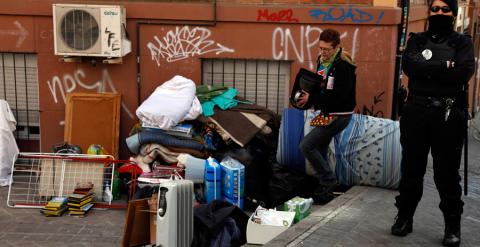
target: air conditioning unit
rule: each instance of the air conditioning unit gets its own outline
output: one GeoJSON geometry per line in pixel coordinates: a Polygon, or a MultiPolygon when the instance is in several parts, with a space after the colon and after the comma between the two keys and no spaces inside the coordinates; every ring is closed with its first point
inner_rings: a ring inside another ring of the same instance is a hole
{"type": "Polygon", "coordinates": [[[126,26],[126,19],[125,8],[121,6],[111,5],[89,5],[67,4],[53,4],[54,44],[55,55],[70,56],[88,56],[97,57],[118,58],[128,54],[131,50],[131,42],[127,39],[126,26]]]}

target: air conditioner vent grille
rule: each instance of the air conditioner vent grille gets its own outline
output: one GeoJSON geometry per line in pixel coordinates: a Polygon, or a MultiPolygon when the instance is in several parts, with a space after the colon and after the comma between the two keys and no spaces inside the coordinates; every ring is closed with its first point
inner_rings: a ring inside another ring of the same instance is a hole
{"type": "Polygon", "coordinates": [[[77,50],[85,50],[93,47],[99,38],[99,24],[91,14],[86,11],[79,9],[74,9],[66,13],[61,21],[61,36],[64,42],[70,47],[77,50]]]}

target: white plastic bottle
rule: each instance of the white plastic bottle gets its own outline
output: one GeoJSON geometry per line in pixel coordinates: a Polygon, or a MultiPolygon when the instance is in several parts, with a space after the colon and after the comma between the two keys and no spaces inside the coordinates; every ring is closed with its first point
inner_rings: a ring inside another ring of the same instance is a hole
{"type": "Polygon", "coordinates": [[[103,198],[102,198],[104,202],[111,202],[113,198],[113,196],[109,185],[107,183],[105,189],[103,193],[103,198]]]}

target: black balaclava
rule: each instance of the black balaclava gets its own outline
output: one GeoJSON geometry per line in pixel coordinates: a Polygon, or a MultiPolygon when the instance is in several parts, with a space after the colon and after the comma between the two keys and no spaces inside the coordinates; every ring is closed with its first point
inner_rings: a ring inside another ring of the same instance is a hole
{"type": "Polygon", "coordinates": [[[428,21],[429,23],[428,28],[428,32],[433,35],[440,36],[444,36],[449,34],[453,32],[454,21],[454,17],[453,16],[441,15],[431,15],[433,16],[429,16],[428,21]]]}
{"type": "MultiPolygon", "coordinates": [[[[433,35],[436,36],[444,36],[449,34],[453,32],[455,16],[457,16],[458,10],[458,5],[457,0],[442,0],[443,2],[449,6],[452,12],[453,16],[441,15],[433,15],[429,16],[428,21],[429,25],[428,26],[428,32],[433,35]]],[[[430,4],[430,8],[431,7],[434,1],[433,0],[430,4]]]]}

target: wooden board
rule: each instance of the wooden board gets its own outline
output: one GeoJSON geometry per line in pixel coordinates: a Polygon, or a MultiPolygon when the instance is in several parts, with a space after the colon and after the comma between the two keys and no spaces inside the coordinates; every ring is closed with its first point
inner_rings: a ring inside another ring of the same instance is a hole
{"type": "Polygon", "coordinates": [[[126,219],[124,229],[124,235],[122,241],[122,246],[125,247],[138,246],[142,246],[150,243],[150,225],[149,219],[150,215],[149,211],[148,198],[142,199],[129,201],[128,206],[126,219]]]}
{"type": "Polygon", "coordinates": [[[88,147],[92,144],[99,144],[103,146],[108,153],[118,159],[119,128],[120,126],[120,114],[121,98],[120,94],[114,93],[79,93],[75,92],[68,94],[67,98],[65,118],[65,127],[64,138],[68,143],[78,145],[82,148],[82,153],[87,153],[88,147]]]}

